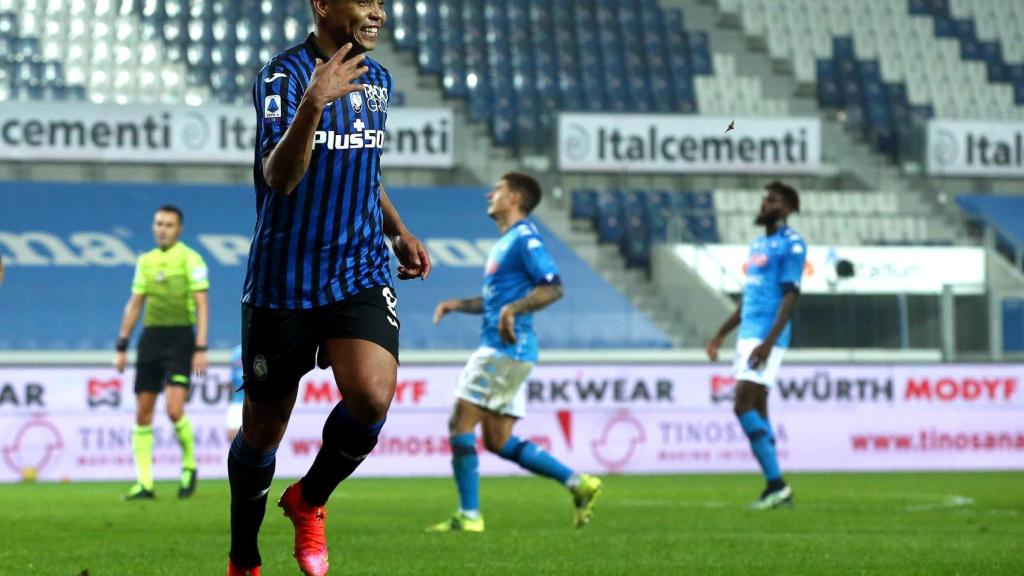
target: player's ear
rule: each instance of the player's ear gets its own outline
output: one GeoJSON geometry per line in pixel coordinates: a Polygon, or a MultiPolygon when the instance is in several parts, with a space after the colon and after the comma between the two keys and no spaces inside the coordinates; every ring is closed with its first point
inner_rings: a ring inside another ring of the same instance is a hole
{"type": "Polygon", "coordinates": [[[526,197],[524,193],[518,189],[513,190],[513,191],[517,199],[517,205],[520,211],[526,213],[526,197]]]}

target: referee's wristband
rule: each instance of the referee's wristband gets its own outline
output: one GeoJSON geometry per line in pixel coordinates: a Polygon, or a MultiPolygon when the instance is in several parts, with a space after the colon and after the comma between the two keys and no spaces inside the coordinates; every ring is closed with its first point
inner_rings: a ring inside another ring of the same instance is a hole
{"type": "Polygon", "coordinates": [[[126,352],[128,348],[128,338],[119,338],[116,343],[116,348],[115,346],[117,352],[126,352]]]}
{"type": "Polygon", "coordinates": [[[206,347],[208,346],[195,346],[194,348],[194,352],[206,352],[208,348],[206,347]]]}

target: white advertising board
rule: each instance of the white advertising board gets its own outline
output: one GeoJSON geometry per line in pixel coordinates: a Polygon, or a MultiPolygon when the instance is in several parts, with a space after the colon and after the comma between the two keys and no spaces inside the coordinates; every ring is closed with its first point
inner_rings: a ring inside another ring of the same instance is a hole
{"type": "Polygon", "coordinates": [[[1000,177],[1019,178],[1024,177],[1024,122],[990,122],[974,120],[931,120],[927,130],[926,166],[928,174],[940,176],[979,177],[1000,177]]]}
{"type": "MultiPolygon", "coordinates": [[[[1024,469],[1024,365],[830,365],[785,365],[771,394],[771,414],[784,470],[913,470],[1024,469]]],[[[746,439],[730,408],[735,382],[727,365],[668,364],[662,365],[541,365],[529,380],[529,413],[517,427],[517,434],[529,438],[575,468],[595,472],[670,473],[756,471],[746,439]]],[[[131,480],[134,474],[131,446],[132,412],[131,374],[119,375],[107,368],[4,368],[0,369],[0,482],[18,481],[28,472],[45,481],[82,480],[131,480]]],[[[450,471],[447,420],[459,366],[402,366],[397,394],[376,451],[359,470],[369,476],[449,475],[450,471]]],[[[300,383],[298,404],[278,455],[277,472],[280,477],[303,476],[319,447],[323,422],[338,398],[329,372],[315,371],[300,383]]],[[[196,384],[187,408],[195,427],[197,458],[204,478],[224,478],[227,449],[225,414],[229,396],[224,385],[228,370],[215,367],[207,380],[196,384]]],[[[159,408],[154,422],[156,477],[177,478],[180,455],[172,428],[159,408]]],[[[519,474],[517,467],[489,454],[480,461],[483,474],[519,474]]]]}
{"type": "Polygon", "coordinates": [[[810,174],[819,172],[821,167],[821,128],[819,118],[803,118],[709,117],[685,115],[600,114],[564,113],[558,117],[558,162],[561,170],[572,172],[718,173],[810,174]],[[731,122],[735,122],[735,130],[725,131],[731,122]]]}
{"type": "MultiPolygon", "coordinates": [[[[14,160],[149,163],[154,164],[187,163],[252,165],[256,130],[256,115],[253,107],[216,105],[197,107],[178,105],[106,105],[63,103],[59,106],[37,103],[9,103],[0,110],[0,159],[14,160]]],[[[446,108],[394,108],[388,116],[383,157],[383,166],[449,168],[453,165],[454,123],[452,111],[446,108]]]]}
{"type": "MultiPolygon", "coordinates": [[[[985,287],[985,254],[983,249],[969,247],[826,247],[811,245],[808,250],[801,289],[803,293],[818,294],[838,293],[851,294],[941,294],[945,284],[954,285],[959,293],[982,293],[985,287]],[[842,278],[837,275],[836,266],[841,260],[852,264],[853,277],[842,278]]],[[[724,292],[737,293],[743,291],[749,248],[741,245],[710,245],[702,246],[682,244],[675,247],[676,256],[695,271],[711,286],[724,292]]]]}

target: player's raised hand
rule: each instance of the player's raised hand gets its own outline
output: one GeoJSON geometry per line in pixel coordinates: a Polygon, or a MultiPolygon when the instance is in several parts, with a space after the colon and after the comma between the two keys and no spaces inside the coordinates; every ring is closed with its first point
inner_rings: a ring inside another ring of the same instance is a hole
{"type": "Polygon", "coordinates": [[[718,355],[721,344],[721,339],[717,337],[713,338],[707,343],[705,351],[710,361],[715,362],[718,360],[718,355]]]}
{"type": "Polygon", "coordinates": [[[501,309],[499,320],[499,335],[503,343],[511,344],[515,344],[517,341],[515,330],[515,314],[507,305],[501,309]]]}
{"type": "Polygon", "coordinates": [[[442,318],[446,315],[456,310],[457,310],[458,302],[457,300],[446,300],[439,303],[435,309],[433,320],[433,325],[438,325],[442,318]]]}
{"type": "Polygon", "coordinates": [[[351,93],[363,90],[363,86],[353,82],[368,71],[368,67],[362,65],[365,59],[365,54],[360,54],[351,58],[346,58],[352,48],[352,44],[348,43],[341,47],[326,63],[317,58],[313,74],[305,93],[319,104],[326,105],[351,93]]]}
{"type": "Polygon", "coordinates": [[[399,261],[398,272],[399,279],[404,280],[416,278],[426,279],[432,268],[430,257],[424,245],[411,233],[405,233],[394,236],[392,240],[392,246],[395,254],[399,261]]]}

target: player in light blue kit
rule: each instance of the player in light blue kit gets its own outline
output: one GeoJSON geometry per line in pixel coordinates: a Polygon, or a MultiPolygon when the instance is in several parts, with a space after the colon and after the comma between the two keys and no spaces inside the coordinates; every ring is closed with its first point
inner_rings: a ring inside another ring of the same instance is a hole
{"type": "Polygon", "coordinates": [[[719,348],[726,336],[739,324],[735,370],[737,385],[735,390],[734,409],[763,472],[767,485],[760,498],[752,507],[764,510],[792,504],[793,492],[783,479],[777,459],[774,436],[768,418],[768,397],[790,340],[791,327],[790,318],[799,295],[807,248],[801,236],[786,224],[787,216],[799,211],[799,196],[796,190],[776,180],[769,184],[755,223],[766,227],[766,234],[755,239],[751,245],[746,268],[747,281],[740,305],[721,327],[706,349],[709,358],[716,362],[719,348]]]}
{"type": "Polygon", "coordinates": [[[484,524],[479,505],[479,479],[475,427],[482,422],[484,444],[488,450],[538,475],[554,479],[564,485],[573,496],[575,507],[575,527],[582,527],[591,519],[594,503],[602,488],[600,478],[575,472],[533,443],[511,435],[515,422],[526,414],[526,380],[538,358],[538,344],[533,328],[532,314],[562,297],[563,289],[557,267],[547,251],[537,229],[526,217],[541,201],[542,189],[533,177],[519,173],[510,173],[503,176],[488,195],[488,215],[495,221],[503,235],[491,249],[485,270],[482,296],[461,300],[446,300],[437,306],[434,317],[435,325],[448,313],[456,311],[483,315],[480,347],[468,360],[457,387],[455,405],[449,423],[453,469],[461,507],[451,519],[430,527],[428,531],[443,532],[454,531],[483,532],[484,524]]]}
{"type": "Polygon", "coordinates": [[[243,384],[243,372],[242,351],[241,344],[232,349],[231,364],[230,398],[226,421],[227,433],[228,442],[232,441],[237,434],[242,424],[242,417],[243,403],[245,394],[242,388],[243,384]]]}

